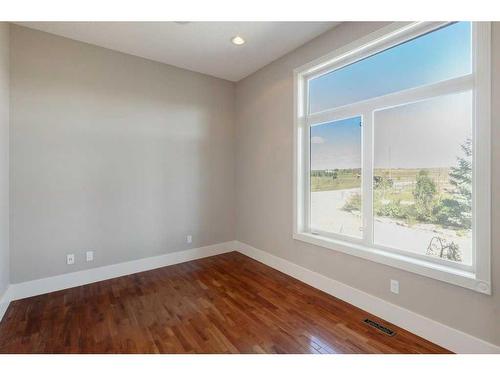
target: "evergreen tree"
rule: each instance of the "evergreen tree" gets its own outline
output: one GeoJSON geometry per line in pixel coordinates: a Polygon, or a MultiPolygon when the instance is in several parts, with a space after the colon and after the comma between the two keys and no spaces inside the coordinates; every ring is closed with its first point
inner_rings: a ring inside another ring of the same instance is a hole
{"type": "Polygon", "coordinates": [[[457,166],[450,168],[449,181],[453,188],[450,192],[451,198],[443,199],[437,210],[436,215],[437,220],[442,224],[456,226],[466,229],[471,229],[472,211],[472,139],[467,139],[461,147],[464,155],[457,158],[457,166]]]}
{"type": "Polygon", "coordinates": [[[465,143],[461,146],[464,156],[457,158],[458,166],[452,167],[449,175],[450,179],[450,184],[454,186],[454,190],[452,193],[454,199],[457,203],[460,211],[460,213],[456,219],[460,225],[466,228],[471,228],[472,210],[472,143],[471,139],[467,139],[465,143]]]}

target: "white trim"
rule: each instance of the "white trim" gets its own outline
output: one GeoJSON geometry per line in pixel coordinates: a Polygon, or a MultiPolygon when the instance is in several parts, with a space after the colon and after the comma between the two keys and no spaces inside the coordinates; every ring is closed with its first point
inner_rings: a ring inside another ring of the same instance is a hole
{"type": "Polygon", "coordinates": [[[475,198],[473,212],[480,214],[473,215],[475,230],[474,245],[476,249],[482,249],[475,252],[476,278],[484,280],[483,288],[491,288],[491,178],[491,22],[474,22],[473,31],[476,40],[473,63],[473,68],[476,72],[475,79],[475,101],[474,110],[475,122],[473,140],[473,160],[475,164],[473,170],[473,191],[475,198]]]}
{"type": "Polygon", "coordinates": [[[474,85],[474,74],[470,74],[431,84],[416,87],[372,98],[332,109],[314,113],[307,116],[307,123],[311,125],[330,122],[342,119],[345,119],[362,115],[366,113],[371,115],[372,112],[423,101],[438,97],[462,92],[472,90],[474,85]]]}
{"type": "Polygon", "coordinates": [[[211,256],[233,251],[237,251],[340,299],[435,343],[457,353],[500,353],[500,347],[420,315],[337,281],[239,241],[231,241],[213,245],[107,266],[10,285],[0,300],[0,322],[10,302],[19,299],[105,280],[211,256]]]}
{"type": "Polygon", "coordinates": [[[253,247],[242,242],[236,241],[236,247],[239,252],[325,292],[409,331],[456,353],[500,353],[500,347],[458,330],[386,301],[382,299],[310,270],[289,261],[253,247]]]}
{"type": "Polygon", "coordinates": [[[436,29],[448,23],[449,22],[395,22],[391,24],[350,43],[293,70],[296,73],[302,73],[311,78],[339,68],[359,59],[360,54],[369,56],[398,44],[406,39],[410,39],[419,35],[436,29]]]}
{"type": "Polygon", "coordinates": [[[456,268],[448,267],[446,265],[419,259],[395,252],[371,247],[363,245],[308,233],[295,233],[292,238],[300,241],[319,246],[351,255],[418,274],[438,280],[474,290],[486,294],[491,294],[490,286],[482,280],[477,279],[474,273],[456,268]]]}
{"type": "Polygon", "coordinates": [[[10,302],[20,299],[92,283],[118,277],[194,260],[216,255],[236,250],[234,241],[222,243],[181,251],[110,265],[39,279],[10,285],[0,301],[0,322],[10,302]]]}
{"type": "Polygon", "coordinates": [[[4,292],[0,297],[0,323],[9,305],[10,301],[8,298],[8,293],[9,285],[6,290],[4,292]]]}
{"type": "Polygon", "coordinates": [[[491,267],[490,263],[491,241],[491,115],[490,111],[491,101],[491,24],[486,22],[472,22],[473,52],[472,73],[440,82],[401,91],[320,112],[308,114],[307,83],[309,79],[333,70],[447,24],[432,22],[412,23],[394,23],[312,62],[294,70],[295,91],[294,96],[295,125],[294,132],[294,197],[293,238],[320,246],[402,269],[487,294],[491,294],[491,267]],[[410,253],[382,247],[373,243],[372,192],[373,138],[373,114],[378,110],[469,90],[474,91],[473,138],[474,165],[473,172],[473,240],[474,258],[471,265],[464,265],[445,260],[414,256],[410,253]],[[333,233],[321,233],[315,228],[310,228],[309,181],[309,151],[310,126],[352,117],[363,116],[362,176],[363,239],[349,238],[333,233]]]}

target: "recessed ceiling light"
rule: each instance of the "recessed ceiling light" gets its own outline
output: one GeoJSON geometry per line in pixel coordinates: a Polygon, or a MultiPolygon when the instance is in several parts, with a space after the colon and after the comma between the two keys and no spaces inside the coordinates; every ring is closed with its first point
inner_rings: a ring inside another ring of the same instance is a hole
{"type": "Polygon", "coordinates": [[[232,43],[236,45],[242,45],[246,42],[245,41],[241,36],[234,36],[231,40],[232,43]]]}

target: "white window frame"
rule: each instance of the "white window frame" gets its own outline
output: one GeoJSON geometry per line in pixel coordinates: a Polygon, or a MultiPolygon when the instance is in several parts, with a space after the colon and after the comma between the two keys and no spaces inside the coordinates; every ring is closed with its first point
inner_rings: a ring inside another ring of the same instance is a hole
{"type": "Polygon", "coordinates": [[[472,22],[472,74],[377,97],[309,115],[308,100],[308,81],[314,78],[446,25],[449,22],[396,22],[342,48],[294,70],[294,212],[293,238],[305,242],[352,255],[474,290],[486,294],[491,294],[491,272],[490,263],[491,241],[491,113],[491,24],[487,22],[472,22]],[[357,116],[363,117],[362,150],[373,140],[373,109],[382,109],[468,90],[473,90],[473,195],[472,199],[473,221],[473,255],[472,267],[440,259],[436,259],[374,245],[372,202],[373,184],[373,155],[362,151],[363,239],[321,232],[312,232],[310,228],[310,124],[325,123],[357,116]]]}

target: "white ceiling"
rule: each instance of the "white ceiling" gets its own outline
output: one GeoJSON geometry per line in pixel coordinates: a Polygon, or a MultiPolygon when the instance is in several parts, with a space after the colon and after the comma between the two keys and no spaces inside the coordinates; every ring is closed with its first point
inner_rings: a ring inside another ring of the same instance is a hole
{"type": "Polygon", "coordinates": [[[238,81],[338,24],[334,22],[190,22],[186,23],[166,22],[18,22],[17,24],[73,39],[153,60],[232,81],[238,81]],[[234,46],[230,40],[235,35],[241,35],[247,42],[241,46],[234,46]]]}

